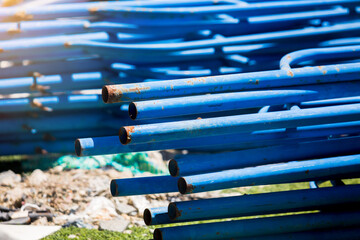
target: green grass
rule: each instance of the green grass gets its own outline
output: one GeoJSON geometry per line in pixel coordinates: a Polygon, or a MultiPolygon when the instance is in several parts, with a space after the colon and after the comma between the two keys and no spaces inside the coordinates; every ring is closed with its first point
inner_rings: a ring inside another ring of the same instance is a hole
{"type": "Polygon", "coordinates": [[[147,240],[152,239],[152,234],[149,228],[135,227],[129,229],[133,232],[126,234],[128,233],[122,233],[110,231],[105,231],[107,230],[102,231],[94,229],[88,229],[72,227],[67,228],[63,228],[51,235],[42,239],[43,240],[64,240],[68,239],[75,240],[100,240],[98,239],[107,240],[125,240],[123,239],[130,240],[147,240]]]}

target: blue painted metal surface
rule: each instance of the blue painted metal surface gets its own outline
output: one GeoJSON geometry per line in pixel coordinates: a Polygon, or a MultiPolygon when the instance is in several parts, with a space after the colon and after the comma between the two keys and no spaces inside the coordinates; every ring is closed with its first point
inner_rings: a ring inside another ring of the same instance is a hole
{"type": "Polygon", "coordinates": [[[355,239],[359,236],[360,230],[359,228],[338,228],[336,229],[327,229],[315,231],[296,232],[292,233],[275,235],[261,236],[245,238],[241,238],[241,239],[246,240],[270,240],[274,239],[283,240],[287,239],[300,240],[304,239],[311,240],[325,239],[330,240],[334,240],[343,239],[350,240],[355,239]]]}
{"type": "Polygon", "coordinates": [[[297,90],[270,90],[243,92],[237,92],[217,94],[192,96],[175,98],[171,98],[130,103],[129,108],[129,116],[133,119],[141,119],[158,118],[176,116],[187,115],[195,113],[219,112],[245,108],[260,107],[267,105],[277,105],[302,102],[314,100],[345,97],[356,96],[360,96],[360,82],[355,81],[351,82],[326,84],[302,87],[293,87],[297,90]]]}
{"type": "Polygon", "coordinates": [[[353,186],[331,187],[325,188],[300,190],[279,192],[227,197],[207,199],[191,201],[173,202],[169,204],[168,211],[170,219],[174,221],[191,221],[207,219],[227,218],[234,217],[269,214],[285,212],[290,212],[314,210],[328,210],[335,207],[339,208],[358,203],[360,196],[360,185],[353,186]]]}
{"type": "Polygon", "coordinates": [[[358,79],[358,73],[359,63],[349,63],[351,64],[331,65],[318,67],[300,68],[289,70],[278,70],[262,72],[238,74],[200,78],[153,82],[108,86],[103,86],[103,96],[104,102],[109,103],[124,101],[145,100],[155,98],[161,98],[190,95],[231,91],[240,91],[247,90],[289,86],[311,84],[356,80],[358,79]]]}
{"type": "Polygon", "coordinates": [[[201,240],[239,238],[292,232],[299,232],[309,230],[331,229],[337,227],[351,227],[358,226],[360,219],[360,213],[356,211],[354,212],[346,212],[302,214],[289,216],[273,217],[268,217],[255,219],[219,222],[206,224],[200,224],[176,227],[162,228],[156,229],[154,233],[154,240],[169,239],[177,240],[178,239],[185,240],[196,239],[201,240]]]}
{"type": "Polygon", "coordinates": [[[126,144],[131,143],[139,143],[165,141],[179,139],[187,139],[196,137],[228,134],[280,128],[284,128],[322,124],[352,121],[356,121],[360,115],[360,104],[345,105],[317,108],[294,111],[284,111],[265,113],[243,115],[223,117],[193,120],[155,124],[131,126],[122,127],[119,133],[121,143],[126,144]]]}
{"type": "MultiPolygon", "coordinates": [[[[265,203],[251,213],[262,210],[271,212],[299,210],[301,203],[314,208],[331,203],[345,204],[355,200],[341,191],[343,183],[339,178],[357,176],[356,160],[344,155],[357,154],[356,146],[360,134],[359,121],[359,67],[360,5],[358,0],[280,0],[276,1],[250,0],[224,0],[124,1],[94,2],[56,0],[51,4],[39,1],[0,9],[0,155],[13,154],[32,154],[35,147],[39,153],[68,151],[76,138],[75,150],[78,155],[90,155],[168,149],[189,149],[190,153],[183,162],[191,166],[187,174],[209,173],[185,177],[189,179],[209,175],[218,177],[214,182],[225,178],[216,171],[226,170],[222,174],[241,171],[256,183],[261,181],[290,182],[305,179],[317,184],[320,178],[330,179],[335,187],[330,189],[315,189],[319,196],[312,193],[308,200],[279,203],[305,191],[241,197],[246,206],[256,203],[245,199],[275,197],[277,207],[271,208],[265,203]],[[127,135],[114,136],[119,127],[131,125],[126,104],[136,101],[129,108],[131,117],[143,125],[126,128],[127,135]],[[265,171],[272,166],[287,166],[280,175],[265,178],[265,171]],[[99,98],[99,89],[105,84],[102,97],[105,102],[124,102],[119,105],[104,105],[99,98]],[[305,159],[300,163],[294,162],[263,166],[262,164],[305,159]],[[196,158],[192,151],[212,153],[196,158]],[[335,196],[319,195],[321,191],[335,196]],[[242,159],[239,166],[236,160],[240,155],[242,159]],[[214,162],[209,169],[202,166],[214,162]],[[329,159],[307,160],[335,156],[329,159]]],[[[246,229],[242,232],[230,223],[190,226],[190,232],[179,232],[184,228],[155,230],[154,239],[186,239],[193,233],[197,239],[204,239],[238,238],[239,231],[246,236],[270,234],[280,238],[306,236],[313,233],[318,236],[329,236],[328,227],[348,227],[359,220],[343,210],[341,212],[245,221],[246,229]],[[334,218],[337,223],[324,224],[334,218]],[[224,229],[211,228],[224,225],[224,229]],[[292,231],[308,231],[296,234],[292,231]]],[[[177,191],[177,179],[169,176],[112,180],[111,193],[116,196],[172,192],[177,191]]],[[[166,206],[145,211],[144,218],[148,224],[171,223],[166,206]]],[[[214,203],[204,207],[225,207],[214,203]]],[[[188,215],[196,216],[196,211],[186,211],[188,215]]],[[[226,187],[230,180],[216,186],[226,187]]],[[[348,231],[348,236],[353,236],[354,231],[348,231]]],[[[340,235],[335,229],[334,236],[340,235]]]]}
{"type": "Polygon", "coordinates": [[[171,160],[169,163],[169,171],[172,176],[186,176],[232,169],[236,169],[261,165],[300,160],[320,158],[345,155],[356,154],[360,153],[360,149],[358,148],[360,139],[359,137],[348,137],[350,138],[345,138],[307,142],[296,144],[288,144],[277,146],[222,153],[204,154],[194,154],[184,155],[171,160]],[[222,161],[221,159],[226,159],[226,161],[222,161]]]}
{"type": "Polygon", "coordinates": [[[177,192],[177,180],[179,179],[169,176],[155,176],[153,177],[140,177],[136,178],[116,179],[112,180],[110,184],[110,188],[112,196],[123,196],[136,195],[151,194],[160,193],[177,192]]]}
{"type": "Polygon", "coordinates": [[[186,141],[180,140],[166,141],[154,143],[135,144],[131,144],[124,145],[120,143],[118,136],[100,137],[80,139],[76,140],[75,151],[78,156],[86,156],[127,152],[131,152],[172,149],[190,149],[194,148],[198,149],[202,147],[209,147],[206,151],[223,151],[233,149],[243,149],[257,147],[262,147],[283,144],[287,144],[297,142],[308,141],[312,139],[326,139],[331,136],[335,136],[343,134],[360,134],[360,122],[356,121],[353,122],[330,124],[301,127],[297,128],[297,131],[287,131],[285,128],[272,130],[258,131],[240,134],[232,134],[222,135],[221,137],[213,136],[197,138],[193,138],[186,141]]]}
{"type": "Polygon", "coordinates": [[[292,182],[297,182],[313,180],[328,180],[334,178],[358,177],[360,167],[359,163],[360,155],[352,155],[350,156],[346,156],[311,160],[272,164],[247,168],[228,170],[220,172],[215,172],[204,174],[195,175],[179,178],[178,184],[179,190],[183,194],[209,191],[221,189],[245,186],[263,185],[270,184],[276,184],[292,182]]]}

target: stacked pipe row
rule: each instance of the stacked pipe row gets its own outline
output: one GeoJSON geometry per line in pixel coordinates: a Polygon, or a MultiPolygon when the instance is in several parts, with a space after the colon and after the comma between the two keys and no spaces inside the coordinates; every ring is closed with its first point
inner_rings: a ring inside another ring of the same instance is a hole
{"type": "MultiPolygon", "coordinates": [[[[310,189],[288,191],[170,203],[167,207],[145,209],[144,220],[147,225],[152,225],[209,220],[219,220],[215,222],[156,228],[153,239],[356,239],[360,234],[358,202],[360,198],[359,185],[345,185],[342,179],[359,178],[359,119],[360,113],[359,92],[359,47],[355,36],[342,39],[324,41],[316,46],[302,45],[303,49],[292,52],[286,30],[261,36],[257,35],[250,41],[267,42],[263,38],[270,37],[284,40],[269,51],[263,49],[244,55],[250,59],[259,55],[251,55],[256,52],[272,58],[265,61],[274,65],[277,58],[272,53],[281,55],[283,50],[289,53],[279,59],[280,71],[265,65],[261,68],[219,76],[215,72],[199,77],[104,86],[101,94],[105,103],[129,102],[129,117],[135,121],[157,119],[162,122],[120,127],[119,136],[78,139],[75,148],[78,155],[94,155],[108,153],[170,149],[188,149],[190,154],[177,156],[169,161],[170,176],[162,176],[112,180],[110,189],[113,196],[120,196],[174,192],[186,194],[249,186],[304,182],[310,182],[310,189]],[[319,183],[331,180],[333,187],[319,188],[319,183]],[[268,217],[260,215],[290,213],[268,217]],[[239,221],[238,217],[252,217],[239,221]]],[[[155,44],[151,51],[154,55],[151,61],[172,61],[167,56],[168,51],[177,56],[174,51],[190,51],[192,44],[170,44],[162,50],[155,44]]],[[[214,40],[197,40],[198,48],[214,47],[211,57],[218,54],[216,47],[224,43],[234,44],[227,37],[214,40]]],[[[148,46],[138,44],[145,57],[148,46]]],[[[316,36],[323,34],[321,30],[311,37],[312,43],[316,42],[316,36]]],[[[298,34],[296,43],[300,45],[306,42],[298,34]]],[[[241,55],[232,58],[242,60],[241,55]]],[[[147,10],[138,10],[146,15],[147,10]]],[[[156,13],[164,13],[152,8],[156,13]]]]}
{"type": "Polygon", "coordinates": [[[103,99],[107,102],[117,102],[130,99],[129,116],[133,119],[172,117],[216,112],[224,115],[191,120],[173,121],[120,127],[119,136],[78,140],[76,146],[78,154],[97,154],[101,152],[123,152],[174,148],[191,150],[189,154],[177,156],[169,161],[169,176],[111,180],[110,190],[113,196],[162,193],[178,191],[183,194],[195,193],[239,187],[300,182],[310,181],[311,189],[182,202],[174,202],[164,207],[145,209],[144,220],[146,224],[153,225],[283,213],[292,213],[302,211],[318,211],[287,216],[264,217],[245,220],[222,221],[214,223],[195,224],[178,227],[157,228],[154,232],[154,239],[346,239],[355,239],[359,234],[358,185],[346,186],[341,179],[358,178],[360,153],[358,146],[360,139],[359,118],[360,114],[359,93],[359,45],[301,50],[285,55],[280,62],[280,70],[153,82],[104,86],[103,99]],[[293,64],[327,58],[329,65],[297,67],[292,69],[293,64]],[[320,189],[317,184],[330,179],[334,187],[320,189]],[[338,58],[349,57],[350,63],[338,63],[338,58]],[[237,113],[255,107],[256,113],[237,113]]]}
{"type": "MultiPolygon", "coordinates": [[[[284,53],[311,47],[332,47],[358,44],[360,29],[358,0],[298,1],[252,1],[223,0],[219,1],[201,0],[194,1],[182,0],[168,2],[159,0],[99,2],[67,1],[29,1],[12,6],[0,8],[0,58],[1,62],[0,87],[0,112],[1,116],[0,143],[1,155],[16,154],[31,154],[35,152],[70,152],[75,138],[115,136],[118,126],[127,124],[127,104],[106,105],[101,101],[100,88],[105,84],[144,82],[187,77],[197,77],[275,69],[280,58],[284,53]]],[[[161,119],[148,119],[141,123],[150,123],[168,121],[161,119]]],[[[193,116],[174,116],[173,120],[193,119],[193,116]]],[[[338,61],[351,62],[348,56],[344,56],[338,61]]],[[[203,116],[222,116],[216,112],[203,116]]]]}

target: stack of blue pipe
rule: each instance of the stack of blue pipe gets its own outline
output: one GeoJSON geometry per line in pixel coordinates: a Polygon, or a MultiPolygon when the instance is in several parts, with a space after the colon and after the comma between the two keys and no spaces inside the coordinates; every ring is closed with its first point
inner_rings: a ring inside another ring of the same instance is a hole
{"type": "MultiPolygon", "coordinates": [[[[314,26],[294,26],[289,14],[281,12],[305,1],[266,2],[249,1],[235,7],[228,3],[215,9],[222,9],[224,16],[238,17],[239,25],[244,24],[249,26],[260,19],[273,23],[260,25],[263,32],[251,32],[257,28],[241,28],[231,29],[233,35],[229,35],[228,24],[209,31],[217,33],[211,38],[147,44],[111,45],[100,43],[92,50],[103,48],[122,50],[130,65],[115,65],[126,68],[126,74],[134,74],[137,69],[142,69],[141,74],[150,73],[142,67],[155,63],[165,67],[152,71],[154,79],[149,79],[143,82],[103,86],[102,97],[105,103],[128,103],[129,117],[136,121],[154,121],[147,124],[121,125],[118,136],[77,139],[75,148],[78,155],[84,155],[169,149],[188,149],[190,154],[176,156],[168,162],[170,176],[162,176],[112,180],[110,189],[113,196],[121,196],[175,192],[186,194],[248,186],[304,182],[309,182],[310,189],[288,191],[170,203],[167,207],[145,209],[144,220],[147,225],[152,225],[222,219],[217,222],[158,228],[154,231],[154,239],[354,239],[360,235],[360,214],[357,204],[360,199],[360,185],[345,185],[343,179],[358,178],[360,170],[360,152],[358,146],[360,139],[359,64],[360,48],[356,30],[352,29],[344,35],[348,26],[331,23],[331,20],[315,19],[313,14],[298,13],[299,21],[303,24],[305,15],[314,26]],[[222,58],[221,68],[232,66],[231,72],[216,71],[213,64],[207,73],[202,69],[196,73],[188,68],[179,76],[179,69],[184,69],[182,62],[202,64],[222,58]],[[333,187],[319,187],[319,184],[329,179],[333,187]],[[181,65],[174,71],[166,70],[173,62],[181,65]],[[284,22],[271,20],[281,15],[284,22]],[[260,215],[291,213],[269,217],[260,215]],[[245,216],[249,219],[233,219],[245,216]],[[271,13],[276,15],[259,17],[271,13]],[[144,66],[139,62],[148,61],[144,66]]],[[[209,19],[215,8],[195,6],[190,8],[150,8],[138,9],[139,14],[127,9],[113,9],[112,15],[129,12],[127,16],[136,16],[140,19],[152,16],[160,22],[167,18],[171,26],[169,11],[176,24],[180,18],[209,19]]],[[[357,8],[353,6],[342,6],[349,10],[350,15],[355,13],[357,8]]],[[[341,20],[342,24],[357,24],[356,20],[341,20]]],[[[90,46],[83,42],[80,46],[90,46]]],[[[114,54],[108,51],[107,56],[114,54]]]]}
{"type": "MultiPolygon", "coordinates": [[[[360,35],[359,8],[357,0],[297,1],[257,1],[223,0],[219,1],[205,0],[192,1],[188,0],[167,1],[161,0],[91,2],[81,0],[64,0],[34,1],[4,1],[3,6],[19,3],[13,6],[0,8],[0,126],[0,155],[46,153],[65,153],[73,151],[73,141],[77,138],[112,136],[116,134],[119,125],[131,124],[127,116],[128,102],[133,99],[122,99],[121,103],[110,105],[104,104],[101,99],[101,87],[105,84],[138,83],[192,77],[201,77],[276,69],[282,55],[289,52],[307,48],[352,46],[358,44],[360,35]]],[[[146,116],[142,113],[131,118],[145,118],[138,123],[151,123],[169,121],[146,116]]],[[[342,64],[355,62],[345,53],[338,59],[342,64]]],[[[174,116],[170,120],[180,120],[193,119],[193,116],[174,116]]],[[[203,116],[221,116],[216,110],[203,116]]],[[[97,155],[111,151],[97,150],[97,155]]],[[[233,114],[234,109],[226,110],[233,114]]],[[[326,64],[327,59],[320,59],[326,64]]],[[[312,88],[306,93],[311,94],[312,88]]],[[[245,111],[237,110],[239,114],[245,111]]]]}
{"type": "Polygon", "coordinates": [[[55,4],[39,5],[24,4],[0,9],[0,117],[0,155],[43,153],[47,152],[62,153],[73,151],[74,139],[76,155],[83,156],[168,149],[187,149],[189,154],[176,156],[169,161],[170,176],[161,176],[112,180],[110,189],[113,196],[120,196],[175,192],[186,194],[248,186],[302,182],[310,182],[311,189],[171,203],[167,206],[144,210],[144,221],[149,225],[219,219],[305,211],[310,213],[217,222],[155,229],[154,239],[354,239],[359,236],[360,215],[357,204],[360,199],[360,189],[358,185],[345,186],[343,179],[359,177],[360,107],[360,0],[281,0],[275,1],[241,0],[186,0],[166,1],[160,0],[89,2],[78,1],[71,3],[66,0],[55,4]],[[319,183],[331,180],[333,187],[319,188],[319,183]]]}

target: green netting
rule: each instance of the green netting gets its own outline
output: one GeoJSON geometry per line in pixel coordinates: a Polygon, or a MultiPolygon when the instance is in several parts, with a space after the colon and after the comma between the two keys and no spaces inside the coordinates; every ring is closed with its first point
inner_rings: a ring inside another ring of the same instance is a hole
{"type": "Polygon", "coordinates": [[[158,162],[154,161],[149,157],[147,153],[122,153],[124,154],[105,155],[97,156],[81,157],[77,157],[68,155],[61,157],[55,162],[55,166],[60,165],[67,169],[93,169],[100,168],[108,166],[112,166],[119,171],[123,171],[130,170],[133,174],[137,174],[145,172],[148,172],[156,174],[168,173],[165,165],[158,162]]]}

